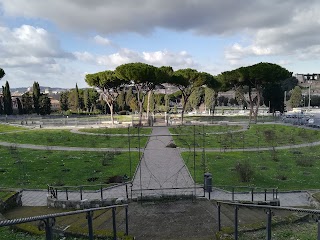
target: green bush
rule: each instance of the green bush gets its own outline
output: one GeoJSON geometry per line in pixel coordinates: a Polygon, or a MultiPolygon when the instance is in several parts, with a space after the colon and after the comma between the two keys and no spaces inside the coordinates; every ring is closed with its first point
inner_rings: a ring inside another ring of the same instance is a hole
{"type": "Polygon", "coordinates": [[[246,160],[245,160],[241,162],[237,162],[235,167],[235,171],[237,172],[241,182],[250,182],[254,174],[254,170],[252,165],[246,160]]]}

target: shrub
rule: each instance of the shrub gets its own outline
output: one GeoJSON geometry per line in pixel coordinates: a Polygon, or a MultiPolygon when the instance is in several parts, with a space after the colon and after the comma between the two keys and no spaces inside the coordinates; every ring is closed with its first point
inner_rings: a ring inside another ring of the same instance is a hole
{"type": "Polygon", "coordinates": [[[252,165],[247,161],[243,161],[241,162],[237,162],[236,166],[235,167],[236,172],[237,172],[241,182],[250,182],[254,174],[254,170],[252,165]]]}
{"type": "Polygon", "coordinates": [[[310,167],[314,166],[314,159],[302,158],[304,157],[297,159],[296,162],[297,166],[306,167],[310,167]]]}

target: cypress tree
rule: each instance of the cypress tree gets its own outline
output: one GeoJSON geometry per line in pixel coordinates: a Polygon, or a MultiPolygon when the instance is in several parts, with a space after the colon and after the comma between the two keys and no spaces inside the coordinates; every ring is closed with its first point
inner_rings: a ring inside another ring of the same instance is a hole
{"type": "Polygon", "coordinates": [[[23,111],[22,104],[19,98],[16,98],[18,109],[18,113],[19,115],[23,114],[23,111]]]}
{"type": "Polygon", "coordinates": [[[77,84],[76,85],[76,91],[75,102],[75,106],[78,112],[79,112],[80,108],[80,99],[79,90],[77,84]]]}
{"type": "Polygon", "coordinates": [[[11,94],[9,84],[7,80],[6,83],[4,87],[2,87],[3,89],[3,100],[4,110],[4,114],[11,115],[13,113],[12,102],[11,94]]]}
{"type": "Polygon", "coordinates": [[[40,89],[39,83],[38,82],[34,82],[33,87],[33,96],[32,94],[33,99],[33,103],[35,112],[39,115],[40,114],[39,105],[40,89]]]}

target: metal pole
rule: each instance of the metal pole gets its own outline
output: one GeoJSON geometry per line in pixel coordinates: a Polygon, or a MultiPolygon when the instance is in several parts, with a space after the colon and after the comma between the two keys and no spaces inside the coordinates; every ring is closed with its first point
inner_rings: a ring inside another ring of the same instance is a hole
{"type": "Polygon", "coordinates": [[[48,218],[42,221],[45,223],[46,240],[51,240],[53,239],[52,234],[52,227],[54,226],[55,222],[54,218],[48,218]]]}
{"type": "Polygon", "coordinates": [[[116,220],[116,208],[114,207],[113,206],[112,211],[113,226],[113,239],[116,240],[117,240],[117,235],[116,220]]]}
{"type": "Polygon", "coordinates": [[[267,189],[265,189],[264,192],[264,200],[267,201],[267,189]]]}
{"type": "Polygon", "coordinates": [[[218,231],[221,231],[221,204],[219,203],[217,204],[218,210],[218,231]]]}
{"type": "Polygon", "coordinates": [[[94,239],[93,232],[93,226],[92,219],[93,213],[94,212],[90,211],[88,213],[87,211],[86,217],[88,221],[88,229],[89,239],[92,240],[94,239]]]}
{"type": "Polygon", "coordinates": [[[234,186],[232,189],[232,201],[234,201],[234,186]]]}
{"type": "Polygon", "coordinates": [[[203,164],[204,170],[203,168],[204,172],[203,170],[204,174],[206,171],[206,165],[205,150],[205,134],[204,125],[202,125],[203,135],[203,145],[202,143],[203,147],[203,156],[202,154],[203,160],[203,164]]]}
{"type": "Polygon", "coordinates": [[[83,198],[82,191],[82,186],[80,186],[80,200],[84,199],[83,198]]]}
{"type": "Polygon", "coordinates": [[[129,155],[129,163],[130,175],[130,179],[132,179],[132,168],[131,153],[131,149],[130,134],[130,125],[128,125],[128,139],[129,155]]]}
{"type": "Polygon", "coordinates": [[[271,209],[268,209],[267,212],[267,240],[271,240],[272,235],[271,234],[271,229],[272,217],[272,213],[271,209]]]}
{"type": "Polygon", "coordinates": [[[141,155],[140,144],[140,125],[138,128],[138,140],[139,154],[139,158],[140,164],[139,168],[140,182],[140,194],[141,204],[142,202],[142,165],[141,167],[142,163],[141,155]]]}
{"type": "Polygon", "coordinates": [[[126,183],[125,187],[126,185],[126,197],[128,200],[128,187],[126,183]]]}
{"type": "Polygon", "coordinates": [[[254,189],[252,187],[251,192],[251,200],[253,203],[254,199],[254,189]]]}
{"type": "Polygon", "coordinates": [[[194,196],[196,196],[196,159],[195,161],[196,157],[195,144],[196,144],[195,139],[195,125],[193,126],[194,130],[194,137],[193,141],[194,139],[194,145],[193,143],[194,147],[193,160],[194,160],[193,165],[194,163],[194,196]]]}
{"type": "Polygon", "coordinates": [[[103,189],[101,184],[100,189],[101,200],[103,200],[103,189]]]}
{"type": "Polygon", "coordinates": [[[318,225],[318,229],[317,240],[320,240],[320,219],[318,215],[318,220],[317,221],[318,225]]]}
{"type": "Polygon", "coordinates": [[[237,240],[238,240],[238,210],[239,210],[238,206],[235,206],[235,211],[234,226],[235,229],[234,234],[234,239],[237,240]]]}
{"type": "Polygon", "coordinates": [[[129,231],[128,224],[128,206],[126,206],[125,209],[125,217],[126,227],[126,231],[125,235],[128,235],[129,231]]]}
{"type": "Polygon", "coordinates": [[[66,192],[66,200],[70,200],[68,198],[68,189],[67,186],[65,190],[66,192]]]}

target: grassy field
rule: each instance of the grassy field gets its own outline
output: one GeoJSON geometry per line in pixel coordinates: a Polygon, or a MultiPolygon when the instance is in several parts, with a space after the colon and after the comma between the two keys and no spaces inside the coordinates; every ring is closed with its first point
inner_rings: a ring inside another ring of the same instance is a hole
{"type": "MultiPolygon", "coordinates": [[[[124,175],[130,176],[130,169],[129,152],[122,153],[118,152],[75,152],[61,151],[39,150],[35,150],[12,148],[0,147],[0,165],[1,187],[34,188],[38,188],[42,189],[46,188],[46,184],[57,185],[74,185],[72,186],[95,184],[103,183],[107,182],[108,178],[117,175],[123,176],[124,175]]],[[[131,152],[131,177],[133,174],[139,160],[137,152],[131,152]]]]}
{"type": "Polygon", "coordinates": [[[10,132],[14,131],[25,130],[26,128],[14,126],[2,124],[0,124],[0,133],[10,132]]]}
{"type": "MultiPolygon", "coordinates": [[[[319,158],[320,154],[320,147],[306,147],[308,148],[293,149],[274,151],[248,152],[227,152],[223,153],[206,152],[204,158],[202,153],[196,152],[196,181],[203,184],[203,175],[204,171],[208,171],[212,173],[213,177],[213,185],[250,186],[270,188],[277,187],[282,190],[318,189],[320,182],[320,162],[319,158]],[[252,179],[248,182],[241,182],[236,170],[237,163],[247,161],[253,170],[252,179]]],[[[181,153],[184,159],[192,176],[194,177],[194,164],[193,151],[181,153]]]]}
{"type": "Polygon", "coordinates": [[[134,128],[130,127],[128,131],[128,128],[95,128],[79,129],[79,131],[84,132],[94,133],[105,134],[138,134],[139,131],[141,135],[142,134],[151,134],[152,128],[140,128],[140,131],[138,128],[134,128]]]}
{"type": "MultiPolygon", "coordinates": [[[[289,224],[272,227],[272,239],[281,240],[295,239],[300,240],[312,240],[317,239],[317,225],[315,221],[311,221],[309,222],[291,223],[289,224]]],[[[258,231],[257,231],[245,233],[240,234],[239,239],[242,240],[255,240],[266,239],[266,230],[260,230],[258,231]]]]}
{"type": "Polygon", "coordinates": [[[303,143],[309,143],[317,141],[320,141],[320,131],[316,130],[297,127],[274,124],[263,124],[261,125],[252,125],[247,131],[234,132],[228,127],[220,126],[221,130],[215,126],[207,126],[205,132],[208,133],[219,132],[219,134],[208,134],[204,135],[201,127],[197,127],[194,134],[192,127],[188,126],[176,128],[171,128],[172,133],[181,134],[188,134],[187,136],[183,135],[179,136],[172,136],[177,146],[185,148],[196,146],[202,148],[204,143],[204,148],[236,149],[256,147],[269,147],[276,146],[293,145],[303,143]]]}
{"type": "Polygon", "coordinates": [[[15,194],[15,192],[9,191],[5,191],[0,189],[0,199],[4,202],[9,198],[15,194]]]}
{"type": "MultiPolygon", "coordinates": [[[[15,143],[39,145],[52,146],[77,147],[102,148],[128,148],[128,137],[118,136],[102,136],[86,135],[74,133],[71,133],[70,130],[55,130],[39,129],[37,130],[33,130],[21,132],[16,132],[5,134],[0,134],[0,141],[11,142],[15,143]]],[[[130,140],[131,147],[135,148],[139,146],[139,137],[131,137],[130,140]]],[[[147,137],[140,137],[140,146],[144,147],[147,141],[147,137]]]]}

